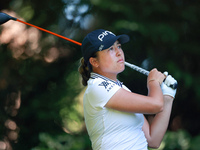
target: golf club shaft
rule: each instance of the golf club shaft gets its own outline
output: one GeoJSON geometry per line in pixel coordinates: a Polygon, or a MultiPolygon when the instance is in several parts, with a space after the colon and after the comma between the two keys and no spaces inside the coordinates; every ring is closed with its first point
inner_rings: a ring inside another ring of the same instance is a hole
{"type": "Polygon", "coordinates": [[[15,20],[17,21],[27,25],[31,26],[43,31],[56,36],[60,38],[64,39],[68,41],[81,46],[82,44],[79,42],[73,40],[60,35],[50,31],[42,28],[29,23],[23,21],[18,19],[15,20]]]}

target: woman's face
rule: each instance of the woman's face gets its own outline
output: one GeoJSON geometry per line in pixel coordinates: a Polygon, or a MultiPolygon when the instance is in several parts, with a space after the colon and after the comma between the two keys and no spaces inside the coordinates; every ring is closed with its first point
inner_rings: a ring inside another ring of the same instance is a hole
{"type": "Polygon", "coordinates": [[[109,77],[109,73],[111,75],[116,75],[124,70],[125,66],[124,65],[124,54],[120,44],[119,41],[116,41],[110,48],[100,51],[97,53],[97,57],[98,69],[99,73],[106,76],[107,74],[109,77]]]}

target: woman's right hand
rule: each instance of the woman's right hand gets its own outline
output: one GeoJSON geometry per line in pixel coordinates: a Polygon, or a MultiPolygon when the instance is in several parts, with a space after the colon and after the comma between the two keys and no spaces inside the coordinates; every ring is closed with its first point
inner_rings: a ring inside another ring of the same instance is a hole
{"type": "Polygon", "coordinates": [[[165,78],[165,75],[159,71],[155,68],[151,70],[148,76],[147,81],[147,86],[148,86],[150,82],[155,82],[155,81],[159,83],[160,86],[165,78]]]}

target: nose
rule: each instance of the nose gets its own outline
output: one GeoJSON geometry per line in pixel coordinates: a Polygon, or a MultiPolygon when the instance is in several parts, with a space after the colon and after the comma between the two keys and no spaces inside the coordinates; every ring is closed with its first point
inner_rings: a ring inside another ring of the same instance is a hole
{"type": "Polygon", "coordinates": [[[122,54],[122,49],[121,49],[117,46],[115,46],[116,55],[119,56],[122,54]]]}

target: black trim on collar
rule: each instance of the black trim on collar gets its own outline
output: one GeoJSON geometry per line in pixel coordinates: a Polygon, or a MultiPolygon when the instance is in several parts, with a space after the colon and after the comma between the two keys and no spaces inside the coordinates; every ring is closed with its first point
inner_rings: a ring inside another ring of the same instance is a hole
{"type": "Polygon", "coordinates": [[[91,73],[91,77],[89,77],[93,79],[98,78],[102,78],[103,80],[110,81],[116,84],[121,87],[122,87],[123,83],[123,82],[118,81],[120,80],[115,81],[108,78],[99,74],[92,72],[91,73]]]}

